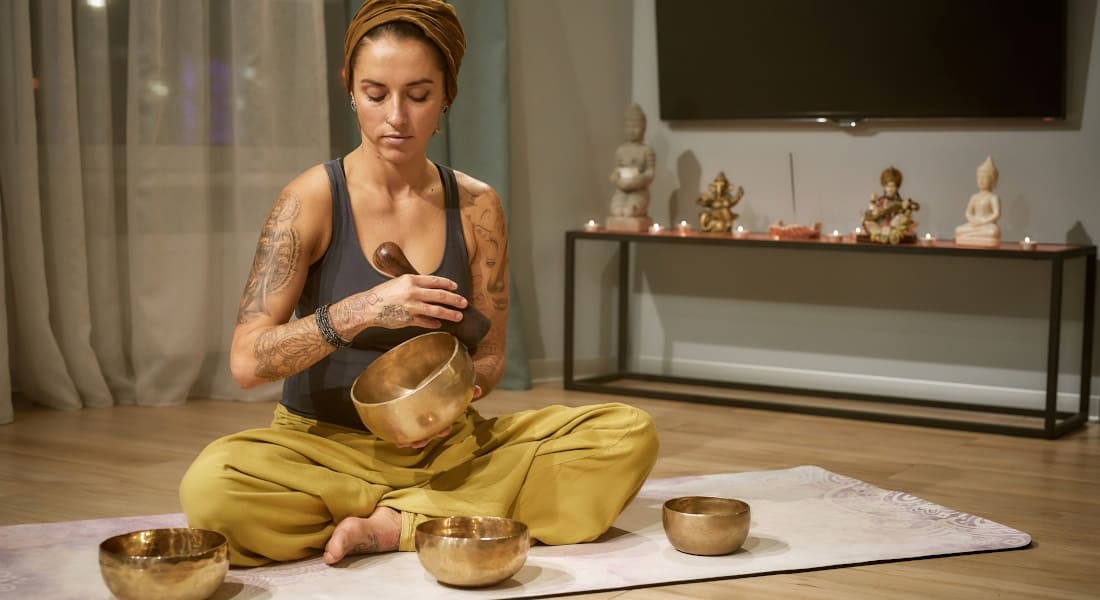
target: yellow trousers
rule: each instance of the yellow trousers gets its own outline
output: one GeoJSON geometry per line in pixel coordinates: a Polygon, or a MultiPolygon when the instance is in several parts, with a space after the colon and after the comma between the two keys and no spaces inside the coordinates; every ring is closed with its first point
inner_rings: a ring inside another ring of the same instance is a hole
{"type": "Polygon", "coordinates": [[[592,541],[607,530],[644,483],[656,459],[659,441],[649,414],[621,403],[578,407],[553,406],[485,420],[471,407],[449,436],[420,449],[399,448],[370,434],[297,416],[278,406],[271,426],[230,435],[211,443],[193,463],[180,484],[180,500],[190,526],[222,532],[228,538],[232,565],[253,566],[319,555],[341,519],[368,516],[376,506],[388,506],[403,513],[399,550],[415,551],[415,526],[429,518],[457,515],[505,516],[527,523],[532,538],[549,545],[592,541]]]}

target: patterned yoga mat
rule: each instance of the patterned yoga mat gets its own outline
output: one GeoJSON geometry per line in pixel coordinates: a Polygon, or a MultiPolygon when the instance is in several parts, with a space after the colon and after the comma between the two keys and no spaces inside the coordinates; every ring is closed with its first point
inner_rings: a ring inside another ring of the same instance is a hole
{"type": "MultiPolygon", "coordinates": [[[[532,548],[525,566],[511,579],[491,588],[468,590],[440,586],[421,566],[414,552],[355,557],[334,568],[323,565],[321,558],[249,570],[233,569],[215,595],[215,599],[364,598],[522,598],[702,580],[1025,547],[1032,541],[1028,534],[982,518],[938,505],[905,493],[887,490],[812,465],[789,469],[650,480],[602,540],[588,544],[532,548]],[[669,498],[687,495],[725,496],[746,500],[752,507],[752,521],[748,540],[739,552],[721,557],[690,556],[675,551],[664,536],[661,523],[661,505],[669,498]]],[[[99,575],[97,557],[97,543],[113,535],[144,528],[183,526],[182,514],[163,515],[0,527],[0,598],[94,599],[111,597],[99,575]]]]}

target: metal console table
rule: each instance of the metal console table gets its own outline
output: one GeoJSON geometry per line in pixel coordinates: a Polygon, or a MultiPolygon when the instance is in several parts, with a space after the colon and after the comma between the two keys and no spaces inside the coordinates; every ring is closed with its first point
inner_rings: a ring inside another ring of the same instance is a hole
{"type": "Polygon", "coordinates": [[[1097,246],[1040,244],[1032,249],[1025,249],[1009,241],[994,249],[960,247],[942,240],[930,245],[912,244],[894,246],[823,239],[803,241],[775,240],[765,234],[715,234],[666,230],[659,233],[568,230],[565,240],[564,389],[775,410],[1053,439],[1082,426],[1087,420],[1090,394],[1097,246]],[[715,245],[738,247],[781,247],[826,252],[878,252],[1049,262],[1051,284],[1048,317],[1045,405],[1042,409],[1014,408],[853,393],[752,384],[632,372],[628,369],[630,263],[632,245],[649,243],[715,245]],[[618,347],[616,372],[583,378],[575,377],[575,301],[576,245],[579,240],[618,243],[618,347]],[[1057,410],[1064,262],[1079,258],[1085,261],[1079,404],[1075,413],[1057,410]],[[680,388],[696,386],[734,390],[796,394],[859,402],[883,402],[936,409],[945,409],[1038,418],[1043,422],[1040,428],[979,421],[828,406],[804,405],[753,398],[709,395],[692,391],[661,389],[657,386],[635,387],[624,385],[625,380],[673,384],[680,388]]]}

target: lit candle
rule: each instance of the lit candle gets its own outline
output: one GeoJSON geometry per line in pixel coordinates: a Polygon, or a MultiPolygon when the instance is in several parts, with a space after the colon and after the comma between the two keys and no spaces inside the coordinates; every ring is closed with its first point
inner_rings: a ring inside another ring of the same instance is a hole
{"type": "Polygon", "coordinates": [[[660,233],[662,229],[660,224],[655,222],[650,228],[650,232],[656,234],[656,233],[660,233]]]}
{"type": "Polygon", "coordinates": [[[600,228],[598,224],[595,220],[591,219],[585,223],[584,228],[585,231],[596,231],[600,228]]]}
{"type": "Polygon", "coordinates": [[[685,220],[681,220],[678,225],[677,229],[681,234],[685,234],[691,232],[691,227],[689,223],[685,220]]]}
{"type": "Polygon", "coordinates": [[[1023,240],[1019,243],[1021,247],[1026,250],[1034,250],[1037,246],[1037,242],[1033,241],[1029,236],[1025,236],[1023,240]]]}
{"type": "Polygon", "coordinates": [[[842,237],[839,230],[834,229],[827,237],[828,241],[836,243],[841,241],[842,237]]]}
{"type": "Polygon", "coordinates": [[[738,238],[744,238],[747,234],[747,233],[744,228],[745,227],[738,225],[740,226],[737,226],[734,236],[738,238]]]}
{"type": "Polygon", "coordinates": [[[921,245],[927,246],[931,246],[935,244],[936,238],[930,233],[926,233],[920,241],[921,245]]]}

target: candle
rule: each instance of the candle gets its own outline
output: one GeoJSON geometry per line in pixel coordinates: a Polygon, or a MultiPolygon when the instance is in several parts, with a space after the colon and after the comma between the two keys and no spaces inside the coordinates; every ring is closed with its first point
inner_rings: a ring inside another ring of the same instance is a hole
{"type": "Polygon", "coordinates": [[[742,238],[746,237],[747,233],[743,226],[738,225],[736,229],[734,236],[738,238],[742,238]]]}
{"type": "Polygon", "coordinates": [[[660,224],[655,222],[656,223],[653,223],[649,230],[650,232],[655,234],[661,232],[662,228],[660,224]]]}
{"type": "Polygon", "coordinates": [[[685,220],[681,220],[677,227],[678,232],[682,235],[692,232],[692,228],[690,224],[685,220]]]}
{"type": "Polygon", "coordinates": [[[1023,240],[1019,243],[1021,247],[1026,250],[1035,250],[1037,246],[1037,242],[1033,241],[1029,236],[1025,236],[1023,240]]]}
{"type": "Polygon", "coordinates": [[[835,229],[827,236],[827,240],[834,243],[839,242],[843,239],[839,231],[835,229]]]}
{"type": "Polygon", "coordinates": [[[857,226],[854,231],[855,235],[858,236],[863,234],[863,232],[862,227],[858,226],[857,226]]]}
{"type": "Polygon", "coordinates": [[[936,238],[930,233],[926,233],[920,240],[920,244],[926,246],[931,246],[935,244],[936,238]]]}
{"type": "Polygon", "coordinates": [[[591,219],[584,224],[584,231],[595,231],[599,230],[599,225],[595,220],[591,219]]]}

